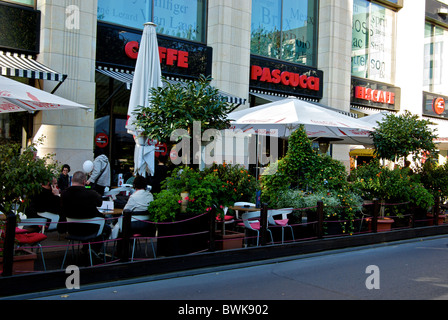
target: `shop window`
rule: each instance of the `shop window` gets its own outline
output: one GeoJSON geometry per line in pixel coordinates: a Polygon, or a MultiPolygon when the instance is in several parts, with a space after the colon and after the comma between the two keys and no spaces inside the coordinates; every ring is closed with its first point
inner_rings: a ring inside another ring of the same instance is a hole
{"type": "Polygon", "coordinates": [[[29,6],[34,8],[35,6],[35,0],[5,0],[7,1],[2,0],[1,2],[7,2],[16,4],[29,6]]]}
{"type": "Polygon", "coordinates": [[[425,91],[442,94],[446,94],[446,85],[448,82],[448,73],[443,71],[447,69],[448,59],[448,30],[427,22],[425,26],[424,53],[424,66],[423,87],[423,91],[425,91]]]}
{"type": "Polygon", "coordinates": [[[257,55],[268,57],[316,67],[317,39],[317,0],[311,0],[298,1],[294,0],[252,0],[251,44],[251,53],[257,55]]]}
{"type": "Polygon", "coordinates": [[[351,71],[353,76],[389,83],[393,83],[392,75],[394,74],[395,65],[393,56],[396,34],[395,36],[396,13],[392,10],[366,0],[354,0],[352,32],[352,62],[351,71]]]}
{"type": "Polygon", "coordinates": [[[138,29],[143,29],[144,22],[153,21],[157,26],[157,33],[203,43],[205,42],[206,18],[206,14],[207,4],[206,0],[138,0],[134,1],[114,0],[98,0],[98,8],[97,15],[99,21],[106,22],[138,29]]]}

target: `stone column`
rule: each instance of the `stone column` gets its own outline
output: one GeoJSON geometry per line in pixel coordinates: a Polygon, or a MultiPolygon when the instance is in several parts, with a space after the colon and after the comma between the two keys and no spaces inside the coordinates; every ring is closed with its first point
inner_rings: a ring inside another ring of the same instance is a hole
{"type": "Polygon", "coordinates": [[[250,43],[251,21],[251,14],[252,0],[210,0],[208,12],[208,39],[207,44],[213,48],[213,62],[212,69],[213,85],[225,92],[235,95],[239,97],[248,99],[248,95],[250,64],[250,43]]]}
{"type": "MultiPolygon", "coordinates": [[[[54,153],[61,164],[67,163],[72,167],[72,172],[82,169],[82,165],[85,160],[93,158],[94,124],[95,88],[96,32],[97,18],[97,1],[65,0],[37,0],[37,9],[41,11],[41,28],[40,51],[37,60],[57,71],[68,75],[67,79],[57,90],[54,94],[92,108],[92,111],[76,110],[38,112],[34,117],[34,140],[43,135],[46,136],[44,144],[39,147],[38,154],[54,153]]],[[[44,91],[51,91],[57,84],[53,81],[44,81],[44,91]]]]}
{"type": "MultiPolygon", "coordinates": [[[[321,103],[341,110],[350,111],[351,58],[352,40],[352,30],[353,0],[320,0],[319,16],[318,69],[323,70],[324,74],[324,95],[321,103]]],[[[348,170],[350,166],[349,159],[349,146],[343,145],[333,145],[333,158],[342,161],[348,170]]]]}

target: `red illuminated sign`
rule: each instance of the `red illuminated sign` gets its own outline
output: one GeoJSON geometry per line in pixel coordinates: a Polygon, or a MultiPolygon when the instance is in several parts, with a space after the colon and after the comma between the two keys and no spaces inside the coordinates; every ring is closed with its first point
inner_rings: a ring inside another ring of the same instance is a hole
{"type": "Polygon", "coordinates": [[[255,80],[260,82],[264,82],[278,84],[283,84],[283,85],[316,91],[320,91],[320,79],[317,77],[309,76],[302,74],[286,71],[282,71],[278,69],[271,70],[271,69],[266,67],[264,68],[256,65],[252,65],[251,70],[251,80],[255,80]]]}
{"type": "MultiPolygon", "coordinates": [[[[183,68],[187,68],[189,67],[188,63],[188,59],[189,53],[185,51],[177,50],[168,48],[160,47],[160,45],[158,49],[159,51],[159,55],[160,63],[163,63],[169,66],[175,66],[183,68]]],[[[137,59],[138,56],[139,44],[137,41],[131,41],[126,44],[125,48],[125,52],[128,57],[132,59],[137,59]]]]}
{"type": "Polygon", "coordinates": [[[359,86],[355,86],[355,98],[380,103],[395,104],[395,93],[386,91],[367,88],[359,86]]]}
{"type": "Polygon", "coordinates": [[[445,110],[445,99],[440,97],[433,100],[433,104],[432,108],[435,113],[439,115],[443,113],[445,110]]]}

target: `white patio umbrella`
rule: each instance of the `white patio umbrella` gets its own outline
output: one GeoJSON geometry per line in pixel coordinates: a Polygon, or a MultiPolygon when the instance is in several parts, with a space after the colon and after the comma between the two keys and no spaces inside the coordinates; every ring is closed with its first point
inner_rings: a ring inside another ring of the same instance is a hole
{"type": "Polygon", "coordinates": [[[128,110],[128,118],[126,126],[128,133],[133,134],[136,144],[134,154],[134,160],[135,172],[140,175],[145,176],[149,173],[153,176],[155,166],[154,162],[155,156],[155,145],[140,136],[141,132],[136,129],[135,124],[136,115],[134,113],[137,107],[142,106],[148,107],[149,103],[150,88],[162,86],[161,69],[160,64],[156,31],[156,24],[149,22],[144,24],[144,27],[139,49],[133,80],[128,110]]]}
{"type": "Polygon", "coordinates": [[[368,123],[374,127],[378,127],[378,123],[380,123],[385,120],[385,117],[389,114],[391,114],[391,112],[385,111],[380,111],[380,112],[367,116],[360,118],[361,121],[368,123]]]}
{"type": "Polygon", "coordinates": [[[304,125],[307,135],[312,139],[325,138],[329,139],[332,143],[351,144],[373,144],[369,134],[374,129],[371,125],[360,120],[347,116],[335,111],[292,97],[255,107],[234,112],[229,114],[227,118],[231,119],[231,127],[245,131],[253,130],[258,133],[275,130],[279,137],[287,137],[301,125],[304,125]]]}
{"type": "Polygon", "coordinates": [[[27,111],[30,112],[69,109],[78,108],[90,110],[91,108],[63,98],[45,91],[39,89],[5,77],[0,76],[0,113],[19,112],[27,111]]]}

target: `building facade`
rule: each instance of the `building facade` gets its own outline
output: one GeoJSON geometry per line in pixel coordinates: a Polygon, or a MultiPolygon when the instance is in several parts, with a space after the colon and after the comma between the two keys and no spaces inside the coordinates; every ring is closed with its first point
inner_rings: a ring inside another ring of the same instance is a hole
{"type": "MultiPolygon", "coordinates": [[[[16,16],[0,36],[0,50],[31,55],[33,59],[68,76],[54,93],[93,108],[94,112],[75,110],[43,112],[16,119],[11,115],[0,114],[2,136],[20,135],[33,138],[43,134],[47,137],[39,152],[53,152],[59,161],[80,169],[84,160],[93,158],[93,148],[106,148],[116,172],[122,172],[132,165],[134,141],[124,128],[132,80],[143,24],[150,20],[156,24],[161,57],[162,75],[171,81],[195,80],[201,73],[213,77],[212,84],[241,109],[292,96],[322,104],[358,118],[383,111],[400,112],[406,110],[432,120],[439,126],[441,155],[446,156],[448,136],[445,102],[448,97],[448,4],[446,0],[243,0],[143,0],[130,2],[121,0],[23,0],[19,1],[0,1],[1,17],[16,16]],[[35,34],[36,39],[31,45],[5,36],[12,30],[27,34],[35,34]],[[17,17],[23,18],[25,13],[35,18],[34,28],[23,29],[17,17]],[[12,129],[18,121],[26,124],[23,130],[12,129]]],[[[331,149],[332,156],[348,165],[350,146],[337,145],[331,149]]],[[[46,80],[32,80],[49,92],[55,89],[57,82],[46,80]]]]}

